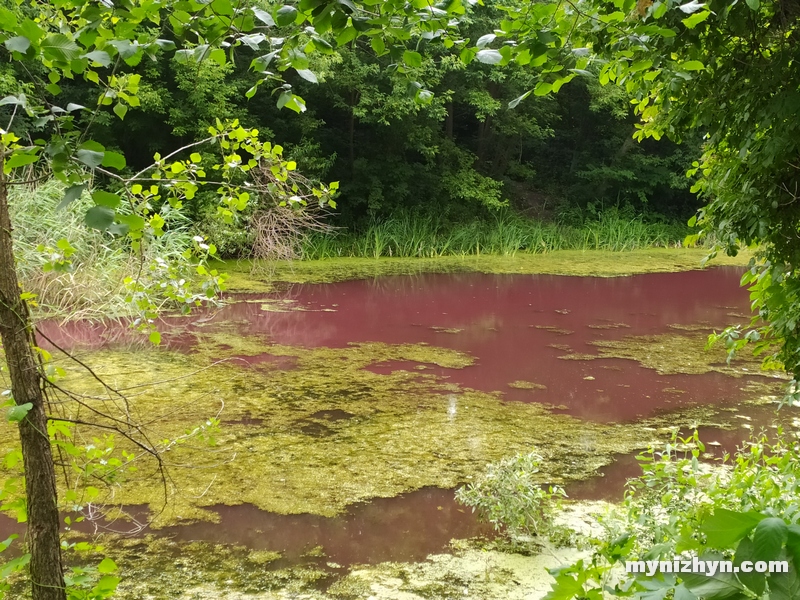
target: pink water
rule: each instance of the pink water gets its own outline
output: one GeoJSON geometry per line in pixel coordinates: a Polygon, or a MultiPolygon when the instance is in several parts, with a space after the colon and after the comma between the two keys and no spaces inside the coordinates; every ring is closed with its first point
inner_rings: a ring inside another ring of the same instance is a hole
{"type": "MultiPolygon", "coordinates": [[[[432,366],[423,372],[439,374],[460,385],[489,392],[501,391],[505,400],[548,403],[581,418],[610,422],[643,418],[687,404],[734,404],[746,397],[741,388],[746,381],[714,373],[702,375],[661,375],[630,360],[612,359],[581,361],[560,359],[568,352],[551,346],[565,344],[578,353],[597,354],[591,341],[620,339],[624,336],[679,333],[668,325],[701,325],[718,328],[746,320],[750,312],[747,293],[739,287],[740,269],[719,269],[613,278],[468,274],[436,274],[398,276],[315,285],[293,285],[266,300],[289,299],[304,311],[263,311],[258,296],[238,296],[222,309],[201,311],[188,319],[165,319],[161,325],[167,347],[192,352],[198,332],[206,332],[223,323],[241,336],[258,336],[264,340],[264,355],[245,358],[250,365],[269,360],[281,368],[294,369],[293,361],[269,355],[269,344],[343,348],[353,342],[424,343],[465,352],[475,357],[475,364],[459,370],[432,366]],[[545,385],[543,390],[514,389],[507,384],[520,380],[545,385]],[[686,390],[678,395],[664,389],[686,390]]],[[[452,491],[429,489],[353,507],[349,513],[332,520],[308,515],[284,516],[266,514],[250,506],[219,507],[220,525],[204,523],[173,528],[165,532],[179,540],[225,541],[253,548],[284,551],[286,561],[296,561],[310,547],[322,545],[330,560],[344,565],[387,560],[416,560],[444,548],[449,539],[487,532],[468,510],[455,504],[452,491]]],[[[62,347],[93,348],[131,342],[131,335],[120,325],[73,323],[62,326],[45,322],[42,330],[62,347]]],[[[625,479],[639,472],[633,457],[622,457],[597,477],[571,486],[569,494],[578,498],[620,499],[625,479]]],[[[741,428],[732,432],[704,431],[704,436],[717,437],[728,451],[749,434],[741,428]]],[[[378,373],[399,369],[415,370],[416,363],[381,363],[367,367],[378,373]]],[[[765,427],[773,417],[762,409],[749,409],[765,427]]]]}

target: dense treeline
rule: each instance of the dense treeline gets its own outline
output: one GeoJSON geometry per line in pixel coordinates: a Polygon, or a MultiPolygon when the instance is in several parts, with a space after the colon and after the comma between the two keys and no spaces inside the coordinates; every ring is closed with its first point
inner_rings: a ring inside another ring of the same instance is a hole
{"type": "MultiPolygon", "coordinates": [[[[536,85],[536,74],[529,67],[511,64],[503,68],[474,61],[464,66],[456,51],[430,47],[421,52],[415,78],[434,95],[420,104],[420,89],[398,76],[390,54],[379,57],[369,42],[361,39],[348,42],[328,54],[299,59],[296,68],[311,67],[310,82],[289,71],[284,74],[308,105],[302,114],[276,107],[276,96],[264,89],[248,100],[246,91],[257,81],[245,49],[233,64],[220,65],[211,60],[189,64],[145,57],[138,65],[124,68],[141,75],[139,90],[140,107],[131,107],[123,121],[102,113],[93,125],[97,141],[123,152],[131,169],[148,164],[154,153],[205,137],[217,118],[238,118],[246,127],[256,127],[284,148],[305,175],[321,180],[341,182],[337,214],[331,218],[336,225],[361,232],[400,213],[435,219],[439,228],[475,220],[492,222],[505,204],[523,215],[568,226],[579,226],[611,208],[621,208],[626,218],[644,217],[646,221],[685,222],[698,206],[684,174],[700,150],[696,140],[677,145],[665,140],[634,143],[635,120],[625,93],[616,87],[602,87],[590,78],[577,78],[556,95],[527,98],[512,109],[508,104],[536,85]]],[[[189,209],[190,215],[228,256],[248,252],[249,236],[241,234],[244,223],[225,229],[210,216],[217,208],[210,194],[200,193],[189,209]]],[[[491,7],[480,7],[462,26],[463,37],[474,39],[498,26],[501,18],[491,7]]],[[[5,67],[1,95],[18,92],[13,67],[5,67]]],[[[65,80],[58,84],[76,94],[83,85],[87,107],[94,101],[88,84],[65,80]]],[[[25,123],[18,120],[16,126],[24,134],[25,123]]]]}

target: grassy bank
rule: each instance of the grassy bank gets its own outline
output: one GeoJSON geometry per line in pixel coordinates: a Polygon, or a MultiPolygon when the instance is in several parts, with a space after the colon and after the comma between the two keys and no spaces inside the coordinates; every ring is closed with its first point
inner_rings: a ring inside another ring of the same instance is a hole
{"type": "Polygon", "coordinates": [[[312,260],[345,257],[424,257],[488,255],[513,255],[519,252],[540,253],[558,250],[598,250],[625,251],[644,248],[678,246],[689,231],[685,225],[678,223],[650,223],[639,217],[632,217],[615,210],[609,210],[573,225],[532,220],[509,211],[489,219],[453,223],[430,214],[424,215],[402,212],[387,220],[375,221],[356,232],[343,230],[330,234],[313,233],[308,236],[303,248],[303,258],[312,260]]]}
{"type": "Polygon", "coordinates": [[[147,243],[143,257],[132,254],[126,239],[109,235],[87,227],[84,221],[86,210],[94,204],[88,193],[64,208],[59,206],[64,196],[64,185],[52,180],[35,187],[13,186],[9,200],[12,220],[14,225],[13,238],[18,275],[24,290],[35,295],[41,313],[79,318],[102,319],[107,317],[131,314],[132,308],[125,300],[126,292],[123,282],[126,277],[145,277],[149,260],[156,255],[165,259],[178,257],[190,243],[189,223],[176,212],[170,213],[168,224],[170,230],[163,236],[147,243]],[[60,268],[52,268],[60,262],[60,268]]]}

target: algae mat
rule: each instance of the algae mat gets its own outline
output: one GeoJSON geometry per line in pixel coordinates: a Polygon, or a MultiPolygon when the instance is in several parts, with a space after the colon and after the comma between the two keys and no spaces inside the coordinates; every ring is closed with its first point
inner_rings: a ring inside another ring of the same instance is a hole
{"type": "MultiPolygon", "coordinates": [[[[610,277],[656,272],[674,272],[701,269],[708,251],[700,248],[652,248],[621,252],[564,250],[541,254],[518,253],[512,256],[485,255],[481,256],[422,258],[345,258],[311,261],[256,263],[247,260],[222,262],[216,266],[229,274],[228,286],[231,291],[271,291],[276,282],[291,283],[326,283],[351,279],[366,279],[389,275],[403,275],[430,272],[472,272],[502,274],[543,274],[610,277]]],[[[746,266],[751,258],[750,252],[742,252],[736,257],[718,256],[710,262],[708,266],[746,266]]]]}
{"type": "MultiPolygon", "coordinates": [[[[221,334],[200,336],[194,353],[182,354],[161,349],[95,352],[84,358],[106,382],[126,395],[124,403],[74,366],[62,383],[83,395],[83,402],[120,420],[130,419],[148,427],[150,441],[183,439],[183,443],[160,442],[169,477],[165,489],[159,482],[146,454],[120,441],[117,448],[137,452],[137,472],[105,491],[105,501],[123,505],[150,505],[159,526],[191,519],[215,519],[214,505],[249,503],[268,511],[285,514],[309,513],[331,517],[350,504],[431,486],[450,489],[480,474],[488,462],[535,448],[546,459],[540,474],[543,484],[587,477],[617,454],[644,447],[656,439],[656,432],[646,424],[611,425],[586,422],[565,415],[551,414],[542,405],[503,401],[500,395],[461,388],[441,378],[415,370],[378,374],[364,368],[381,361],[400,360],[462,369],[473,361],[468,354],[421,344],[359,344],[340,349],[276,346],[254,337],[240,338],[221,334]],[[269,362],[246,361],[245,357],[264,356],[265,352],[274,357],[294,357],[296,367],[282,370],[269,362]],[[189,430],[219,417],[222,427],[213,435],[183,438],[189,430]]],[[[85,430],[87,444],[97,431],[85,430]]],[[[675,416],[671,424],[691,424],[675,416]]]]}

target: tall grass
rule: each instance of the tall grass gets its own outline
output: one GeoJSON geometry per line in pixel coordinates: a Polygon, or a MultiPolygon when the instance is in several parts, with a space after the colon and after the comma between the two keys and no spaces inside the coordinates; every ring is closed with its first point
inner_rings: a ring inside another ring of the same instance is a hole
{"type": "Polygon", "coordinates": [[[387,220],[370,222],[363,230],[354,233],[340,231],[333,234],[312,234],[307,237],[303,251],[304,259],[321,259],[339,257],[431,257],[451,255],[478,255],[482,254],[513,255],[519,252],[539,253],[565,249],[622,251],[640,248],[677,246],[688,232],[685,225],[664,223],[649,223],[641,218],[632,218],[612,209],[600,213],[594,218],[577,225],[571,225],[531,220],[509,211],[501,213],[492,219],[457,223],[451,223],[430,214],[424,215],[401,212],[387,220]]]}
{"type": "MultiPolygon", "coordinates": [[[[126,276],[136,275],[146,257],[136,256],[130,252],[124,239],[105,234],[87,227],[83,220],[86,209],[93,204],[87,194],[64,209],[56,209],[64,196],[64,186],[54,181],[49,181],[36,187],[13,187],[9,198],[12,222],[14,226],[13,237],[17,271],[24,289],[37,295],[37,302],[44,313],[79,318],[103,318],[110,315],[126,316],[132,311],[125,300],[126,293],[123,282],[126,276]],[[70,258],[72,265],[66,272],[44,271],[43,266],[50,258],[60,239],[67,239],[76,252],[70,258]]],[[[177,221],[174,216],[169,233],[147,246],[147,253],[165,257],[174,256],[186,249],[190,239],[188,223],[177,221]]]]}

